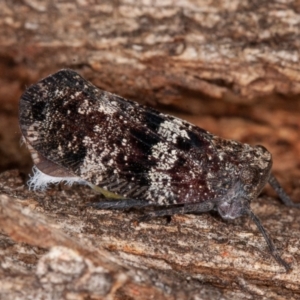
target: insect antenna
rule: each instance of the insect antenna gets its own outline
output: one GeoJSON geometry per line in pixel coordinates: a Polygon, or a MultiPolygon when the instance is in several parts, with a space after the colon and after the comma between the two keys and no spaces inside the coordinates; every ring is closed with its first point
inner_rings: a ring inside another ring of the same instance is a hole
{"type": "Polygon", "coordinates": [[[289,207],[293,207],[300,208],[300,203],[294,203],[292,200],[286,193],[283,189],[278,181],[273,174],[270,174],[268,182],[276,192],[281,200],[285,205],[289,207]]]}
{"type": "Polygon", "coordinates": [[[288,273],[291,269],[291,268],[288,263],[283,260],[278,253],[276,248],[269,235],[261,223],[259,219],[251,210],[247,210],[246,212],[254,222],[259,230],[262,234],[269,248],[269,250],[271,254],[279,264],[281,264],[286,270],[288,273]]]}

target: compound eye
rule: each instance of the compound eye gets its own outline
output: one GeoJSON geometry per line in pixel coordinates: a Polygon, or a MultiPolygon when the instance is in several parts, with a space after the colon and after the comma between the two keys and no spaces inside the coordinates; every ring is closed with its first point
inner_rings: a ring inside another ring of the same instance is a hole
{"type": "Polygon", "coordinates": [[[251,186],[256,185],[259,181],[260,180],[259,171],[256,169],[251,167],[247,167],[247,168],[242,169],[240,174],[240,178],[242,182],[246,185],[250,185],[251,186]]]}

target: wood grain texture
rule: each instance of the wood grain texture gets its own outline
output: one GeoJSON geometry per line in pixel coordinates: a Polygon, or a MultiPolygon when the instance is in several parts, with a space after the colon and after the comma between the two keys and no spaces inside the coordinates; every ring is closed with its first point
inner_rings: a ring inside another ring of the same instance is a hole
{"type": "Polygon", "coordinates": [[[64,67],[74,68],[83,72],[82,76],[91,78],[95,84],[106,90],[115,91],[124,96],[133,97],[143,94],[143,101],[154,101],[165,104],[173,103],[182,98],[182,93],[241,102],[275,93],[287,95],[299,94],[300,88],[299,43],[300,6],[297,1],[282,2],[272,1],[203,1],[199,0],[171,1],[128,1],[65,1],[61,2],[28,0],[24,2],[13,2],[1,0],[0,43],[0,59],[24,67],[23,76],[29,76],[35,79],[64,67]]]}
{"type": "Polygon", "coordinates": [[[289,275],[272,259],[260,234],[251,222],[244,218],[229,223],[212,214],[174,216],[170,220],[163,218],[140,224],[135,221],[143,214],[139,211],[121,212],[96,211],[84,205],[96,197],[91,191],[83,187],[65,188],[55,187],[45,193],[31,193],[26,186],[24,178],[31,168],[29,157],[24,147],[20,148],[20,133],[18,129],[18,99],[27,86],[62,68],[72,68],[101,88],[140,102],[176,110],[177,115],[222,137],[234,139],[252,144],[264,144],[273,155],[275,172],[283,186],[295,201],[300,197],[300,167],[299,40],[300,5],[298,1],[152,1],[83,1],[10,1],[0,0],[0,172],[11,168],[28,169],[20,176],[16,170],[0,174],[1,207],[0,212],[1,234],[0,238],[1,260],[0,276],[1,296],[6,299],[11,295],[22,298],[39,295],[48,296],[60,289],[60,298],[69,296],[79,300],[92,295],[95,300],[103,298],[103,294],[90,293],[88,288],[74,284],[80,282],[89,286],[88,274],[92,278],[94,267],[106,267],[111,277],[111,285],[119,288],[105,290],[114,299],[248,299],[300,299],[299,241],[300,231],[299,211],[282,206],[268,187],[251,206],[261,219],[285,259],[292,264],[293,270],[289,275]],[[68,283],[56,286],[37,266],[57,266],[64,262],[63,257],[71,262],[81,261],[92,266],[84,273],[77,273],[68,283]],[[49,259],[49,250],[64,247],[49,259]]]}
{"type": "MultiPolygon", "coordinates": [[[[162,218],[139,224],[136,220],[142,215],[142,211],[115,212],[88,208],[86,204],[98,197],[86,187],[67,187],[55,188],[43,193],[34,193],[27,190],[17,172],[13,171],[1,174],[1,207],[0,222],[3,234],[1,236],[2,252],[2,259],[6,267],[14,271],[14,278],[10,278],[11,284],[23,281],[13,289],[16,294],[26,286],[29,296],[33,287],[38,284],[40,296],[46,293],[73,293],[79,300],[85,292],[99,300],[103,295],[103,290],[114,299],[124,299],[125,295],[134,299],[150,299],[154,297],[158,299],[210,299],[217,297],[224,299],[240,299],[245,297],[249,299],[279,299],[298,299],[300,294],[299,249],[300,216],[298,211],[287,208],[269,197],[264,196],[253,203],[252,207],[272,236],[283,257],[292,264],[293,270],[288,274],[272,259],[262,237],[254,225],[245,218],[230,222],[226,222],[216,215],[207,214],[195,215],[176,215],[170,219],[162,218]],[[101,287],[112,287],[92,292],[89,288],[97,278],[102,282],[101,287]],[[58,278],[70,278],[58,286],[51,276],[58,278]],[[103,276],[103,272],[108,283],[103,284],[103,276]],[[27,270],[16,268],[22,264],[27,270]],[[25,280],[21,275],[25,273],[29,277],[25,280]],[[24,253],[10,260],[19,252],[24,253]],[[68,271],[64,270],[60,265],[64,266],[68,271]],[[47,268],[54,271],[46,272],[47,268]]],[[[1,289],[3,296],[7,290],[7,274],[2,266],[1,281],[6,289],[1,289]]]]}

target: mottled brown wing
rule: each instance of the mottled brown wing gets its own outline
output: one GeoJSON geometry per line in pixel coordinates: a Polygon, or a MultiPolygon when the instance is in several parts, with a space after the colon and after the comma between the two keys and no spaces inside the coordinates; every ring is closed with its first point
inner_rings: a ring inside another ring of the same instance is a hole
{"type": "Polygon", "coordinates": [[[128,198],[139,199],[163,205],[177,203],[198,202],[217,197],[216,192],[212,192],[210,186],[214,179],[213,172],[218,172],[220,168],[220,161],[212,141],[213,136],[206,131],[177,118],[160,113],[155,110],[98,89],[75,72],[70,70],[62,70],[29,87],[20,100],[20,126],[26,142],[40,156],[66,172],[110,191],[128,198]]]}

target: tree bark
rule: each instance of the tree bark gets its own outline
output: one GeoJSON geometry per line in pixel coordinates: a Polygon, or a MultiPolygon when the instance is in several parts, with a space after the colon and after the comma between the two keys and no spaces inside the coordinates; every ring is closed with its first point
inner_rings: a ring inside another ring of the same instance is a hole
{"type": "Polygon", "coordinates": [[[299,48],[299,6],[297,2],[256,1],[242,2],[236,1],[210,2],[198,0],[172,1],[161,2],[155,1],[67,1],[61,2],[28,0],[23,2],[1,0],[0,53],[3,62],[23,67],[23,80],[28,83],[61,68],[70,67],[80,70],[85,77],[89,77],[101,88],[134,98],[142,94],[142,101],[155,101],[165,104],[181,101],[183,95],[192,94],[196,97],[208,96],[213,98],[235,100],[239,102],[276,93],[287,95],[299,94],[300,88],[299,48]]]}
{"type": "Polygon", "coordinates": [[[72,68],[101,88],[131,99],[167,110],[220,136],[253,144],[263,144],[272,152],[275,172],[286,191],[296,201],[300,195],[300,141],[300,105],[298,99],[300,89],[299,40],[300,7],[298,2],[252,1],[232,1],[210,2],[198,0],[172,1],[48,1],[0,1],[0,171],[15,168],[22,170],[0,173],[0,208],[1,243],[0,298],[35,297],[110,299],[236,299],[300,299],[299,249],[300,221],[299,211],[285,207],[274,198],[275,194],[268,188],[260,198],[252,203],[252,209],[259,217],[273,239],[283,258],[291,264],[293,270],[289,274],[270,256],[264,240],[254,225],[246,217],[227,223],[215,214],[176,215],[169,219],[161,218],[142,223],[136,222],[145,212],[134,210],[124,212],[97,210],[85,206],[98,196],[85,187],[55,187],[45,192],[30,192],[25,184],[24,175],[29,172],[32,164],[25,147],[20,148],[17,110],[18,100],[25,87],[62,68],[72,68]]]}
{"type": "Polygon", "coordinates": [[[122,212],[90,209],[87,204],[99,197],[86,187],[57,187],[44,192],[30,192],[16,170],[1,174],[0,199],[0,219],[2,247],[1,295],[17,295],[26,290],[25,297],[50,295],[55,298],[67,297],[72,294],[77,300],[89,295],[94,299],[153,299],[197,299],[215,299],[216,295],[225,299],[257,298],[268,299],[298,299],[300,293],[299,250],[299,231],[300,216],[297,210],[288,208],[265,196],[254,202],[251,206],[271,235],[283,258],[291,264],[293,270],[288,274],[271,256],[264,240],[254,225],[245,218],[229,222],[224,221],[216,215],[207,214],[195,215],[175,215],[171,219],[161,218],[142,223],[136,222],[145,212],[133,210],[122,212]]]}

